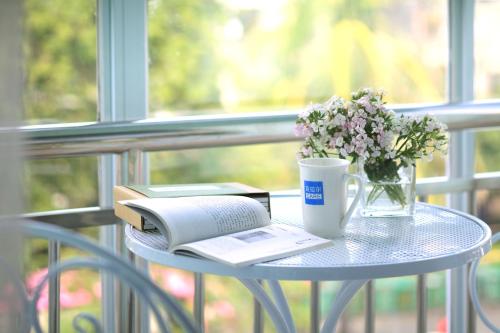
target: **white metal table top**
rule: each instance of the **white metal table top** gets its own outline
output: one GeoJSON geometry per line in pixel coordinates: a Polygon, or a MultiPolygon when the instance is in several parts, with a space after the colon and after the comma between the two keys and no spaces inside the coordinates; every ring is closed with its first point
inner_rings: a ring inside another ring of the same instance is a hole
{"type": "MultiPolygon", "coordinates": [[[[424,204],[417,204],[416,213],[413,218],[373,218],[353,217],[347,225],[344,237],[334,240],[331,247],[282,259],[245,267],[236,268],[212,261],[171,254],[166,251],[167,244],[165,238],[157,232],[141,232],[127,225],[126,230],[126,243],[128,248],[137,255],[149,261],[164,265],[196,272],[231,276],[248,279],[293,280],[339,280],[370,279],[427,273],[461,266],[484,255],[491,247],[491,231],[485,223],[472,216],[448,209],[424,204]]],[[[300,197],[289,197],[273,197],[271,202],[273,222],[302,225],[300,197]]]]}

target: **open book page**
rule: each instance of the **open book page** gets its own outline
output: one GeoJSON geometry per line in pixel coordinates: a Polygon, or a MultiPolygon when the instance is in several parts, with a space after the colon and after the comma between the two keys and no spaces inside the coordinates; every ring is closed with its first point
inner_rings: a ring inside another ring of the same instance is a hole
{"type": "Polygon", "coordinates": [[[331,244],[331,240],[321,238],[308,233],[301,228],[283,224],[273,224],[268,226],[218,237],[181,245],[174,248],[174,252],[190,255],[190,252],[206,258],[236,266],[242,266],[286,257],[303,252],[328,246],[331,244]]]}
{"type": "Polygon", "coordinates": [[[178,245],[259,227],[265,226],[270,224],[269,216],[264,206],[254,199],[240,196],[202,196],[198,197],[166,198],[150,198],[125,201],[126,205],[138,210],[146,219],[157,226],[162,233],[166,236],[169,242],[169,250],[178,245]]]}

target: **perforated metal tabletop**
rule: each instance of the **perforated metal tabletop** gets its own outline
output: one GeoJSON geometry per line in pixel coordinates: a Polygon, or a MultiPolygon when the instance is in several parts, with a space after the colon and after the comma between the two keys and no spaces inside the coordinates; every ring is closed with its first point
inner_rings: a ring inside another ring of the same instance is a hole
{"type": "MultiPolygon", "coordinates": [[[[483,255],[491,248],[491,232],[488,226],[477,218],[455,211],[430,205],[418,204],[414,218],[373,218],[353,217],[347,225],[345,236],[334,241],[331,247],[286,258],[241,268],[235,268],[208,260],[170,254],[166,250],[167,245],[165,237],[156,232],[141,232],[129,226],[126,229],[126,244],[131,251],[147,260],[169,266],[201,273],[233,276],[246,279],[291,280],[339,280],[370,279],[426,273],[458,267],[483,255]]],[[[273,197],[271,202],[273,222],[302,225],[300,197],[273,197]]]]}

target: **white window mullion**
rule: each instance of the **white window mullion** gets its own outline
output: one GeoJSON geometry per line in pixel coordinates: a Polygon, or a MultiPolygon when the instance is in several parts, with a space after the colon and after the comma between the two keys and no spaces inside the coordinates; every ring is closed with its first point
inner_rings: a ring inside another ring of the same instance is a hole
{"type": "MultiPolygon", "coordinates": [[[[98,0],[98,6],[97,18],[98,24],[98,75],[99,97],[99,120],[108,122],[128,120],[134,120],[146,118],[148,109],[147,38],[147,1],[107,0],[98,0]]],[[[144,160],[141,164],[143,168],[141,174],[130,174],[129,171],[119,166],[128,165],[124,160],[130,155],[125,153],[120,161],[116,156],[104,156],[99,159],[99,201],[101,206],[110,207],[113,203],[112,187],[118,183],[126,183],[130,180],[138,183],[146,181],[148,172],[146,158],[139,154],[144,160]]],[[[104,332],[124,331],[122,319],[126,317],[121,308],[123,295],[118,294],[113,280],[110,276],[103,276],[102,282],[103,298],[102,313],[104,332]]],[[[100,238],[103,245],[120,252],[123,250],[121,226],[102,227],[100,238]]]]}
{"type": "MultiPolygon", "coordinates": [[[[474,0],[449,0],[449,59],[448,90],[450,103],[461,103],[473,100],[474,70],[474,36],[473,32],[474,20],[474,0]]],[[[468,332],[467,299],[467,267],[461,267],[447,271],[447,304],[448,332],[463,333],[468,332]]],[[[474,134],[470,131],[460,131],[452,134],[450,139],[448,173],[450,180],[461,178],[472,178],[474,174],[474,134]]],[[[453,208],[468,212],[472,210],[472,203],[467,193],[454,193],[449,196],[449,205],[453,208]]]]}
{"type": "MultiPolygon", "coordinates": [[[[449,62],[448,87],[449,103],[459,103],[468,102],[473,100],[474,61],[474,44],[473,40],[474,36],[473,32],[474,18],[474,0],[449,0],[449,62]]],[[[473,177],[474,171],[474,134],[470,131],[464,131],[451,134],[450,149],[448,170],[448,174],[451,179],[456,178],[469,178],[473,177]]],[[[467,193],[450,194],[450,207],[471,213],[472,204],[467,193]]]]}

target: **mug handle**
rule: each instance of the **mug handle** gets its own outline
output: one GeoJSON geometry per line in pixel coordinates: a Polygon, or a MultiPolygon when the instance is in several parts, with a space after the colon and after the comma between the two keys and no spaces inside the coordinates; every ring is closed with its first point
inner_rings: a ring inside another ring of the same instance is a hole
{"type": "Polygon", "coordinates": [[[364,184],[360,176],[352,174],[344,174],[343,176],[343,180],[344,182],[348,182],[350,178],[354,179],[358,186],[357,192],[350,206],[341,221],[340,226],[342,228],[344,228],[346,224],[349,220],[355,209],[359,201],[364,188],[364,184]]]}

